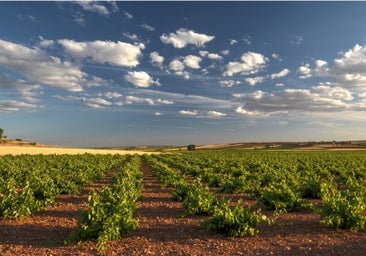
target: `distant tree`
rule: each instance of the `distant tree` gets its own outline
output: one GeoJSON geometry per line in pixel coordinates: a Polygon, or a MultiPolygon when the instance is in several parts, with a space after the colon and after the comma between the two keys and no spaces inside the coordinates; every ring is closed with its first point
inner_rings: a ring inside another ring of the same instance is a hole
{"type": "Polygon", "coordinates": [[[1,127],[0,129],[0,139],[4,137],[3,136],[4,131],[1,127]]]}
{"type": "Polygon", "coordinates": [[[187,149],[190,151],[195,150],[195,145],[193,144],[191,144],[187,146],[187,149]]]}

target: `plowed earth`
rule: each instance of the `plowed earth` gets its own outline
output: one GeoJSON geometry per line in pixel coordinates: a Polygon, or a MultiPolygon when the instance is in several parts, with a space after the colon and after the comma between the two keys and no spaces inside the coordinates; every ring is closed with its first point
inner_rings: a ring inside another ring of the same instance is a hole
{"type": "MultiPolygon", "coordinates": [[[[319,223],[319,216],[311,212],[301,212],[284,214],[277,217],[271,216],[270,212],[263,212],[277,221],[271,226],[263,225],[258,228],[260,232],[256,237],[228,238],[218,234],[206,234],[200,227],[200,223],[205,217],[198,217],[184,218],[180,217],[183,211],[181,203],[172,200],[169,189],[162,190],[159,183],[155,180],[149,168],[144,164],[144,190],[143,195],[139,202],[139,207],[136,212],[136,216],[139,220],[139,229],[126,237],[108,243],[106,255],[266,255],[366,255],[366,231],[355,232],[331,229],[319,223]]],[[[78,209],[86,209],[87,196],[91,189],[99,189],[111,181],[112,172],[110,176],[86,188],[80,195],[74,196],[63,195],[59,196],[55,204],[46,210],[20,220],[8,220],[0,219],[0,255],[103,255],[96,247],[95,241],[83,242],[72,245],[63,245],[64,239],[76,228],[79,215],[78,209]]]]}

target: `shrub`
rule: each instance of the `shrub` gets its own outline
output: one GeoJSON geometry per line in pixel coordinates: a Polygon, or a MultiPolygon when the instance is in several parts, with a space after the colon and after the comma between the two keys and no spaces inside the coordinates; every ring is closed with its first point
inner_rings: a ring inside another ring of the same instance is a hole
{"type": "Polygon", "coordinates": [[[249,209],[244,207],[240,200],[237,205],[232,208],[229,207],[230,201],[222,202],[215,208],[215,212],[212,218],[201,223],[203,229],[211,233],[221,233],[227,236],[234,237],[240,237],[248,235],[251,236],[258,234],[258,230],[257,227],[260,222],[266,222],[270,224],[271,222],[266,216],[261,214],[260,209],[255,212],[251,213],[249,209]]]}
{"type": "Polygon", "coordinates": [[[320,214],[322,218],[321,222],[331,227],[345,229],[356,230],[354,231],[364,229],[366,221],[365,210],[366,210],[365,193],[364,188],[360,186],[354,185],[343,192],[337,189],[334,184],[323,183],[321,186],[321,196],[323,201],[323,205],[320,210],[320,214]]]}

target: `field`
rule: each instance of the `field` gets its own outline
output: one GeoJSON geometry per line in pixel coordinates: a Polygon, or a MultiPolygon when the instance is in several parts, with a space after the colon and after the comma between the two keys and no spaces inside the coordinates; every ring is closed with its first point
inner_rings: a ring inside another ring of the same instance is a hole
{"type": "Polygon", "coordinates": [[[49,147],[45,146],[45,147],[22,146],[0,146],[0,156],[8,154],[12,155],[29,154],[72,154],[70,155],[87,153],[94,154],[123,154],[121,155],[128,154],[143,154],[146,152],[134,150],[124,150],[102,149],[89,149],[73,148],[53,147],[49,147]]]}
{"type": "Polygon", "coordinates": [[[111,154],[88,154],[84,151],[74,151],[75,155],[66,151],[49,151],[50,155],[31,155],[24,153],[14,156],[2,153],[0,160],[0,227],[0,255],[255,255],[363,255],[366,250],[366,151],[300,151],[228,150],[199,151],[152,155],[117,154],[113,151],[102,150],[111,154]]]}

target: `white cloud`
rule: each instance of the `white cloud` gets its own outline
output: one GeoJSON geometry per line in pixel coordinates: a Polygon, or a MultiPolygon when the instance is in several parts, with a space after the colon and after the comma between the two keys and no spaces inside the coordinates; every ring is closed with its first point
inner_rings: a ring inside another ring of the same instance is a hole
{"type": "Polygon", "coordinates": [[[163,43],[167,44],[171,44],[176,48],[183,48],[190,44],[197,46],[203,46],[208,42],[214,39],[216,37],[197,33],[192,30],[189,30],[181,28],[174,33],[167,34],[163,34],[160,38],[163,43]]]}
{"type": "Polygon", "coordinates": [[[0,64],[14,71],[21,73],[34,82],[46,85],[65,89],[76,92],[78,91],[82,91],[82,84],[87,82],[86,78],[87,74],[83,72],[76,66],[70,62],[62,61],[58,58],[53,56],[50,56],[45,52],[39,49],[32,49],[21,45],[6,41],[0,39],[0,64]]]}
{"type": "Polygon", "coordinates": [[[244,108],[242,107],[244,106],[238,106],[235,110],[236,113],[251,117],[260,117],[264,116],[264,114],[260,112],[256,111],[249,111],[244,108]]]}
{"type": "MultiPolygon", "coordinates": [[[[97,96],[99,97],[89,97],[91,96],[85,94],[84,96],[71,96],[73,95],[67,96],[54,96],[57,98],[64,101],[72,102],[77,101],[77,102],[81,102],[85,105],[91,108],[97,109],[101,109],[106,107],[108,106],[112,106],[114,103],[112,101],[104,99],[100,96],[104,96],[102,95],[97,96]]],[[[118,102],[114,104],[118,106],[118,102]]]]}
{"type": "Polygon", "coordinates": [[[241,62],[229,62],[226,67],[226,71],[222,74],[225,76],[232,76],[237,73],[239,73],[245,75],[254,74],[258,72],[264,68],[265,64],[269,61],[268,58],[263,55],[259,53],[249,52],[243,54],[241,58],[241,62]]]}
{"type": "Polygon", "coordinates": [[[133,96],[127,96],[125,99],[126,104],[142,103],[146,103],[150,105],[154,105],[155,104],[153,99],[149,98],[145,98],[133,96]]]}
{"type": "Polygon", "coordinates": [[[189,79],[190,77],[190,76],[189,72],[185,71],[184,72],[185,67],[184,63],[181,61],[177,59],[171,61],[169,65],[169,69],[175,72],[173,73],[179,76],[183,76],[185,79],[189,79]]]}
{"type": "Polygon", "coordinates": [[[296,111],[305,112],[328,112],[343,111],[351,109],[355,107],[351,101],[353,98],[350,92],[343,88],[324,85],[321,85],[310,88],[312,89],[286,89],[282,91],[272,92],[257,91],[252,93],[233,94],[234,100],[242,103],[237,112],[248,115],[259,115],[257,116],[269,115],[279,113],[288,113],[296,111]]]}
{"type": "Polygon", "coordinates": [[[226,116],[226,113],[224,113],[216,111],[208,111],[207,113],[209,117],[213,117],[217,118],[226,116]]]}
{"type": "Polygon", "coordinates": [[[155,112],[155,114],[153,115],[158,116],[162,116],[164,114],[160,112],[155,112]]]}
{"type": "Polygon", "coordinates": [[[36,84],[31,84],[24,82],[26,81],[18,80],[15,85],[15,87],[18,91],[22,99],[23,99],[29,102],[34,103],[39,101],[40,100],[36,98],[38,95],[43,94],[43,93],[44,92],[40,91],[42,87],[40,85],[36,84]]]}
{"type": "Polygon", "coordinates": [[[321,84],[322,85],[320,85],[313,87],[313,91],[321,96],[329,98],[337,99],[347,101],[353,100],[354,98],[349,90],[346,89],[338,86],[333,86],[321,84]]]}
{"type": "Polygon", "coordinates": [[[126,18],[130,20],[133,19],[133,15],[125,11],[124,14],[126,18]]]}
{"type": "Polygon", "coordinates": [[[223,81],[219,81],[220,86],[225,87],[231,87],[235,85],[240,85],[241,83],[241,81],[235,80],[221,80],[223,81]]]}
{"type": "Polygon", "coordinates": [[[169,65],[169,69],[173,71],[183,71],[185,67],[184,64],[184,63],[177,59],[176,59],[172,61],[171,61],[169,65]]]}
{"type": "Polygon", "coordinates": [[[195,116],[197,115],[197,111],[195,110],[191,111],[187,110],[181,110],[180,109],[179,114],[184,115],[191,116],[195,116]]]}
{"type": "Polygon", "coordinates": [[[186,56],[183,60],[184,64],[188,67],[194,69],[199,69],[200,67],[200,63],[202,60],[203,59],[199,57],[194,55],[190,55],[186,56]]]}
{"type": "Polygon", "coordinates": [[[264,81],[265,77],[261,76],[257,76],[259,77],[251,77],[243,79],[251,86],[254,86],[259,83],[262,83],[264,81]]]}
{"type": "Polygon", "coordinates": [[[174,104],[174,101],[168,100],[157,99],[155,102],[155,104],[167,105],[171,105],[174,104]]]}
{"type": "Polygon", "coordinates": [[[326,61],[320,60],[316,60],[315,63],[315,67],[314,71],[315,75],[320,76],[325,76],[329,75],[329,71],[328,64],[326,61]]]}
{"type": "Polygon", "coordinates": [[[54,41],[52,40],[47,40],[45,39],[41,36],[39,36],[40,42],[39,40],[38,46],[42,48],[47,48],[53,45],[54,45],[54,41]]]}
{"type": "Polygon", "coordinates": [[[106,107],[107,106],[111,106],[113,103],[102,98],[98,98],[100,97],[96,98],[84,98],[84,104],[89,107],[93,108],[97,108],[97,109],[106,107]]]}
{"type": "Polygon", "coordinates": [[[73,2],[81,6],[84,10],[93,12],[106,16],[110,15],[110,11],[103,5],[99,2],[91,1],[76,1],[78,2],[73,2]]]}
{"type": "Polygon", "coordinates": [[[151,32],[156,30],[155,29],[155,28],[151,26],[146,24],[142,24],[141,27],[147,31],[151,32]]]}
{"type": "Polygon", "coordinates": [[[126,32],[121,33],[124,35],[122,36],[124,36],[132,41],[140,41],[137,35],[135,34],[133,34],[126,32]]]}
{"type": "Polygon", "coordinates": [[[37,105],[28,103],[11,100],[0,100],[0,112],[11,112],[18,111],[22,109],[24,109],[33,110],[37,108],[37,105]]]}
{"type": "Polygon", "coordinates": [[[310,65],[308,64],[303,65],[305,66],[300,66],[297,71],[300,75],[299,78],[302,79],[306,79],[311,77],[312,75],[312,70],[310,69],[310,65]]]}
{"type": "Polygon", "coordinates": [[[343,54],[342,58],[336,59],[334,61],[334,67],[332,71],[331,71],[335,81],[341,84],[345,87],[352,88],[360,88],[365,89],[366,79],[366,46],[362,46],[357,43],[354,47],[343,54]]]}
{"type": "Polygon", "coordinates": [[[159,99],[154,99],[150,97],[140,97],[128,95],[125,99],[126,104],[142,103],[146,103],[150,105],[170,105],[174,104],[174,102],[170,100],[163,99],[157,98],[159,99]]]}
{"type": "Polygon", "coordinates": [[[143,71],[131,71],[133,72],[128,72],[128,74],[124,76],[125,80],[130,83],[138,87],[146,88],[154,84],[160,86],[159,80],[154,81],[152,77],[147,73],[143,71]]]}
{"type": "Polygon", "coordinates": [[[230,39],[230,45],[233,45],[238,43],[238,41],[234,39],[230,39]]]}
{"type": "Polygon", "coordinates": [[[78,42],[71,40],[66,39],[62,39],[57,42],[62,45],[65,51],[73,57],[76,58],[91,58],[93,62],[104,64],[105,63],[116,66],[135,67],[139,64],[139,58],[142,54],[141,51],[146,47],[142,43],[135,45],[119,41],[118,42],[106,41],[102,41],[98,40],[96,41],[78,42]]]}
{"type": "Polygon", "coordinates": [[[222,49],[221,54],[226,56],[230,54],[230,51],[228,50],[223,50],[222,49]]]}
{"type": "Polygon", "coordinates": [[[271,79],[280,78],[286,76],[290,73],[290,70],[286,68],[287,69],[284,69],[278,73],[274,73],[270,75],[271,79]]]}
{"type": "Polygon", "coordinates": [[[150,53],[150,60],[152,64],[158,66],[158,67],[162,67],[163,63],[165,59],[165,58],[158,53],[158,52],[155,51],[150,53]]]}
{"type": "Polygon", "coordinates": [[[275,53],[274,53],[270,56],[273,56],[271,57],[277,60],[282,61],[282,59],[281,59],[279,54],[275,53]]]}
{"type": "Polygon", "coordinates": [[[208,59],[217,60],[222,60],[223,58],[223,57],[216,53],[210,53],[207,51],[199,51],[199,54],[203,57],[207,57],[208,59]]]}
{"type": "Polygon", "coordinates": [[[119,98],[123,96],[121,93],[115,92],[107,92],[103,94],[100,94],[100,96],[104,96],[108,98],[109,99],[114,99],[119,98]]]}

